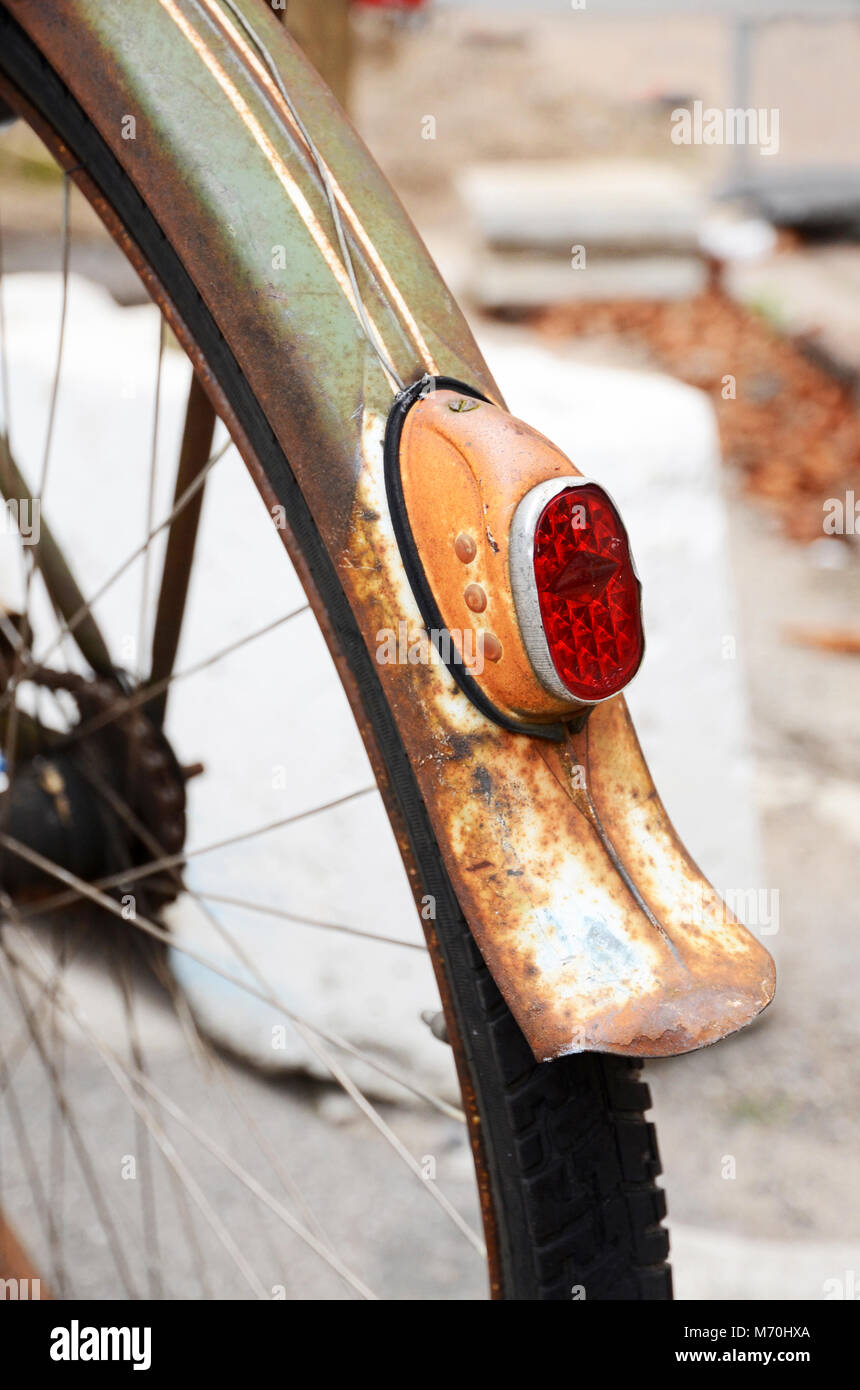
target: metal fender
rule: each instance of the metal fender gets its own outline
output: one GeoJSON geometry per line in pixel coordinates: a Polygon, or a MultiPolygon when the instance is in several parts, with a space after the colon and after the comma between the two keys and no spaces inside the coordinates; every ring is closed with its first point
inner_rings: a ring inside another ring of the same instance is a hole
{"type": "MultiPolygon", "coordinates": [[[[434,382],[426,394],[416,391],[399,438],[398,463],[405,486],[393,505],[409,514],[413,566],[423,571],[444,628],[457,630],[454,658],[449,660],[424,638],[429,626],[415,571],[405,586],[401,570],[403,534],[377,547],[372,589],[399,630],[379,657],[395,661],[391,682],[402,685],[399,722],[418,753],[418,777],[463,908],[488,964],[538,1059],[586,1049],[652,1057],[681,1053],[717,1040],[748,1023],[769,1002],[774,988],[771,956],[726,907],[682,846],[653,785],[622,695],[585,706],[546,692],[531,665],[518,625],[509,544],[517,507],[538,483],[578,477],[574,465],[543,436],[496,405],[434,382]],[[436,669],[416,702],[409,663],[412,652],[436,669]],[[493,660],[480,660],[483,636],[491,637],[493,660]],[[472,652],[463,680],[462,649],[472,652]]],[[[359,578],[365,603],[376,601],[359,578]]],[[[375,490],[366,505],[381,505],[375,490]]]]}

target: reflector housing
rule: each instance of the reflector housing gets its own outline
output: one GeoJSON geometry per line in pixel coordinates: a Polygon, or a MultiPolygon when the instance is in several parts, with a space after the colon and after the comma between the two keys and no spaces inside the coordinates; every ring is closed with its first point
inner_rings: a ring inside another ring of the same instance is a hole
{"type": "Polygon", "coordinates": [[[587,479],[556,479],[532,489],[518,506],[512,537],[511,570],[517,608],[530,658],[541,681],[549,691],[585,705],[597,704],[622,690],[637,672],[645,651],[640,602],[641,588],[630,551],[627,534],[616,507],[604,489],[587,479]]]}

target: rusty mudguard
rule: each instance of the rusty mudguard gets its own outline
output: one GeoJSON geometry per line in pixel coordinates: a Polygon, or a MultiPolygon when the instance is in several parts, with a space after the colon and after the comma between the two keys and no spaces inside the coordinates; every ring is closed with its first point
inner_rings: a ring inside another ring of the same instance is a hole
{"type": "Polygon", "coordinates": [[[448,722],[434,756],[421,763],[422,789],[450,849],[448,866],[475,937],[537,1057],[548,1058],[588,1048],[648,1057],[694,1050],[737,1030],[757,1015],[773,995],[773,966],[768,953],[724,905],[679,842],[651,779],[621,694],[583,710],[546,692],[529,662],[517,618],[510,572],[509,538],[518,503],[537,483],[578,475],[572,463],[542,435],[459,383],[434,381],[401,397],[389,422],[387,461],[389,506],[420,617],[405,603],[400,651],[420,642],[420,628],[434,632],[436,667],[454,678],[458,693],[444,683],[422,714],[448,722]],[[453,635],[446,650],[439,643],[439,630],[453,635]]]}
{"type": "MultiPolygon", "coordinates": [[[[7,44],[21,25],[97,127],[169,238],[235,357],[300,487],[376,667],[428,810],[441,854],[476,942],[538,1059],[587,1049],[650,1057],[678,1053],[713,1042],[748,1023],[771,999],[774,969],[768,953],[727,909],[682,848],[653,785],[621,695],[596,705],[585,718],[542,688],[528,659],[511,600],[507,540],[516,503],[537,481],[577,474],[570,462],[537,433],[509,415],[471,334],[404,211],[335,100],[266,6],[252,0],[65,0],[61,5],[15,0],[13,20],[0,3],[7,44]],[[483,665],[470,688],[427,646],[425,617],[405,566],[386,487],[383,445],[397,387],[443,374],[467,390],[417,392],[403,429],[402,484],[431,590],[451,627],[482,634],[483,665]],[[331,208],[336,203],[354,274],[347,275],[331,208]],[[122,138],[128,112],[135,112],[137,138],[122,138]]],[[[205,363],[194,360],[269,504],[281,500],[205,363]]],[[[147,279],[145,261],[68,148],[58,156],[147,279]]],[[[310,574],[285,525],[281,531],[327,632],[310,574]]],[[[151,284],[180,340],[196,355],[180,315],[151,284]]]]}

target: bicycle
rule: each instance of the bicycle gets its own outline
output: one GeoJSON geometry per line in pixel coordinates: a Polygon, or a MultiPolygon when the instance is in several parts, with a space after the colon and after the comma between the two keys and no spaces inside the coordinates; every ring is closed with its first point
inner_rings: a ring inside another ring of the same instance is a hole
{"type": "MultiPolygon", "coordinates": [[[[66,278],[70,186],[87,197],[137,272],[193,367],[172,504],[157,523],[152,472],[146,488],[144,539],[87,597],[48,522],[44,474],[32,492],[6,443],[3,495],[44,505],[40,543],[31,549],[22,610],[3,619],[5,689],[0,701],[9,789],[2,801],[3,948],[7,997],[16,1002],[65,1127],[48,1145],[55,1176],[66,1142],[84,1171],[84,1138],[67,1111],[56,1009],[82,1032],[132,1107],[140,1141],[157,1150],[258,1297],[270,1296],[153,1113],[185,1128],[360,1297],[373,1296],[301,1201],[274,1198],[153,1081],[132,1034],[129,1063],[100,1041],[65,989],[64,944],[47,956],[36,919],[82,900],[149,938],[148,967],[166,988],[164,910],[189,891],[215,934],[226,935],[188,879],[187,786],[196,768],[183,768],[166,732],[203,501],[224,449],[212,449],[216,415],[240,454],[306,594],[345,690],[406,867],[439,988],[477,1174],[484,1241],[431,1181],[424,1188],[488,1266],[491,1297],[516,1300],[667,1299],[671,1291],[658,1156],[640,1058],[688,1051],[743,1027],[769,1002],[774,984],[770,956],[725,909],[680,845],[651,782],[620,693],[642,659],[638,583],[615,504],[542,437],[509,416],[468,329],[393,194],[324,85],[258,0],[140,0],[134,6],[75,0],[59,9],[13,0],[0,6],[0,97],[39,134],[63,170],[66,278]],[[151,632],[149,666],[132,674],[111,652],[93,609],[137,557],[147,597],[155,538],[165,543],[156,619],[141,618],[139,653],[151,632]],[[37,571],[57,621],[54,639],[41,644],[29,603],[37,571]],[[613,648],[595,645],[593,624],[612,584],[613,648]],[[587,661],[570,635],[571,608],[592,613],[587,661]],[[381,654],[381,639],[405,623],[407,654],[381,654]],[[423,635],[432,639],[414,662],[407,651],[423,635]],[[28,708],[16,698],[28,685],[38,693],[28,708]]],[[[422,1182],[421,1168],[349,1073],[355,1060],[401,1085],[396,1069],[288,1007],[232,936],[229,967],[198,951],[197,958],[272,1007],[422,1182]]],[[[29,1179],[41,1192],[42,1235],[58,1294],[68,1283],[60,1235],[34,1159],[29,1179]]],[[[262,827],[284,829],[358,803],[369,790],[349,788],[262,827]]],[[[163,1288],[153,1269],[154,1189],[143,1192],[151,1294],[163,1288]]],[[[129,1286],[135,1283],[115,1235],[105,1237],[129,1286]]],[[[97,1210],[108,1202],[92,1167],[88,1190],[97,1210]]],[[[269,626],[292,623],[306,606],[297,602],[269,626]]],[[[7,1056],[0,1083],[10,1104],[7,1056]]]]}

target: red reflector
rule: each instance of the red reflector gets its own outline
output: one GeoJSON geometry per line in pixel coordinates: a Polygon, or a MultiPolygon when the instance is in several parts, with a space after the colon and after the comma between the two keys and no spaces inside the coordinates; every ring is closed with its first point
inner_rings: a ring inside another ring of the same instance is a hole
{"type": "Polygon", "coordinates": [[[591,702],[604,699],[624,688],[640,666],[644,645],[640,611],[640,592],[623,523],[605,492],[593,483],[565,489],[553,497],[541,512],[534,534],[534,567],[541,617],[552,661],[562,682],[576,698],[591,702]]]}

